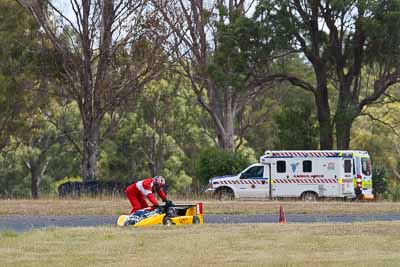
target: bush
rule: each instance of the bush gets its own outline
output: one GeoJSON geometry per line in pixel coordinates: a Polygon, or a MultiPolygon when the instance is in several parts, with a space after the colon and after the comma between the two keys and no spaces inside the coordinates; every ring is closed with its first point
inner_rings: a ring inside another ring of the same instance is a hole
{"type": "Polygon", "coordinates": [[[58,180],[54,181],[52,185],[52,189],[55,194],[59,194],[59,186],[68,182],[82,182],[83,180],[80,176],[72,177],[67,177],[67,176],[63,178],[58,180]]]}
{"type": "Polygon", "coordinates": [[[60,198],[71,197],[79,197],[85,195],[94,197],[98,196],[102,197],[103,196],[125,196],[125,188],[129,185],[120,182],[110,181],[85,181],[81,182],[77,181],[69,181],[62,184],[58,186],[58,193],[60,198]]]}
{"type": "Polygon", "coordinates": [[[387,199],[391,200],[392,201],[400,201],[400,184],[396,182],[391,182],[390,185],[389,189],[385,195],[387,199]]]}
{"type": "Polygon", "coordinates": [[[195,171],[196,177],[199,183],[203,184],[207,184],[209,179],[216,176],[227,175],[233,175],[238,173],[250,164],[250,160],[243,154],[215,149],[208,149],[199,153],[199,154],[195,161],[195,171]]]}
{"type": "Polygon", "coordinates": [[[373,169],[372,177],[373,187],[373,192],[376,197],[376,198],[380,199],[384,195],[388,188],[388,183],[386,179],[385,178],[386,171],[385,167],[381,166],[378,166],[373,169]]]}

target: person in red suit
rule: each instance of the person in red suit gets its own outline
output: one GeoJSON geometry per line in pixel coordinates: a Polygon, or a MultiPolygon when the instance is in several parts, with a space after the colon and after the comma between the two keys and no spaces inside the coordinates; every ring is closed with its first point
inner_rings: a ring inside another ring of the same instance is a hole
{"type": "Polygon", "coordinates": [[[167,200],[167,196],[163,189],[166,183],[164,177],[160,176],[156,176],[152,178],[151,177],[134,183],[128,186],[125,191],[126,195],[130,202],[132,207],[131,214],[141,209],[147,208],[149,206],[145,199],[146,198],[152,203],[154,208],[158,208],[159,204],[154,196],[155,191],[165,203],[170,206],[173,205],[171,201],[167,200]]]}

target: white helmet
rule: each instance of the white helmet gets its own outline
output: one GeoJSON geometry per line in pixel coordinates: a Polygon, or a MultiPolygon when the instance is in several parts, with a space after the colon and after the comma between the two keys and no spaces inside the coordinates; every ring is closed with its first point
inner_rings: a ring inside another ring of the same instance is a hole
{"type": "Polygon", "coordinates": [[[155,184],[159,185],[160,186],[164,186],[166,182],[165,183],[165,178],[162,176],[155,176],[154,179],[155,184]]]}

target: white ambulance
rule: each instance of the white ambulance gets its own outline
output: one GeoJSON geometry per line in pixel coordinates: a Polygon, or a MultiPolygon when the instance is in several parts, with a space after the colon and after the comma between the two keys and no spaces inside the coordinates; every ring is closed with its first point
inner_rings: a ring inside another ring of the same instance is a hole
{"type": "Polygon", "coordinates": [[[266,151],[260,159],[260,163],[253,164],[249,166],[237,175],[216,177],[209,180],[207,192],[213,192],[221,199],[231,199],[236,198],[240,199],[251,198],[268,199],[286,197],[302,198],[304,200],[312,201],[322,198],[342,198],[351,199],[356,198],[373,199],[372,186],[372,174],[370,158],[368,152],[352,150],[340,151],[324,150],[326,151],[266,151]]]}

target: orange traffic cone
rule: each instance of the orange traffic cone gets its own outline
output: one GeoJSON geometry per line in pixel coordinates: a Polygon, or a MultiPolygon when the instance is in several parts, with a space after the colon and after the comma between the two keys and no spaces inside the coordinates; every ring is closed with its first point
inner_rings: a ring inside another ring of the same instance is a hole
{"type": "Polygon", "coordinates": [[[280,206],[279,219],[279,223],[282,224],[286,224],[286,218],[284,210],[281,204],[280,206]]]}

